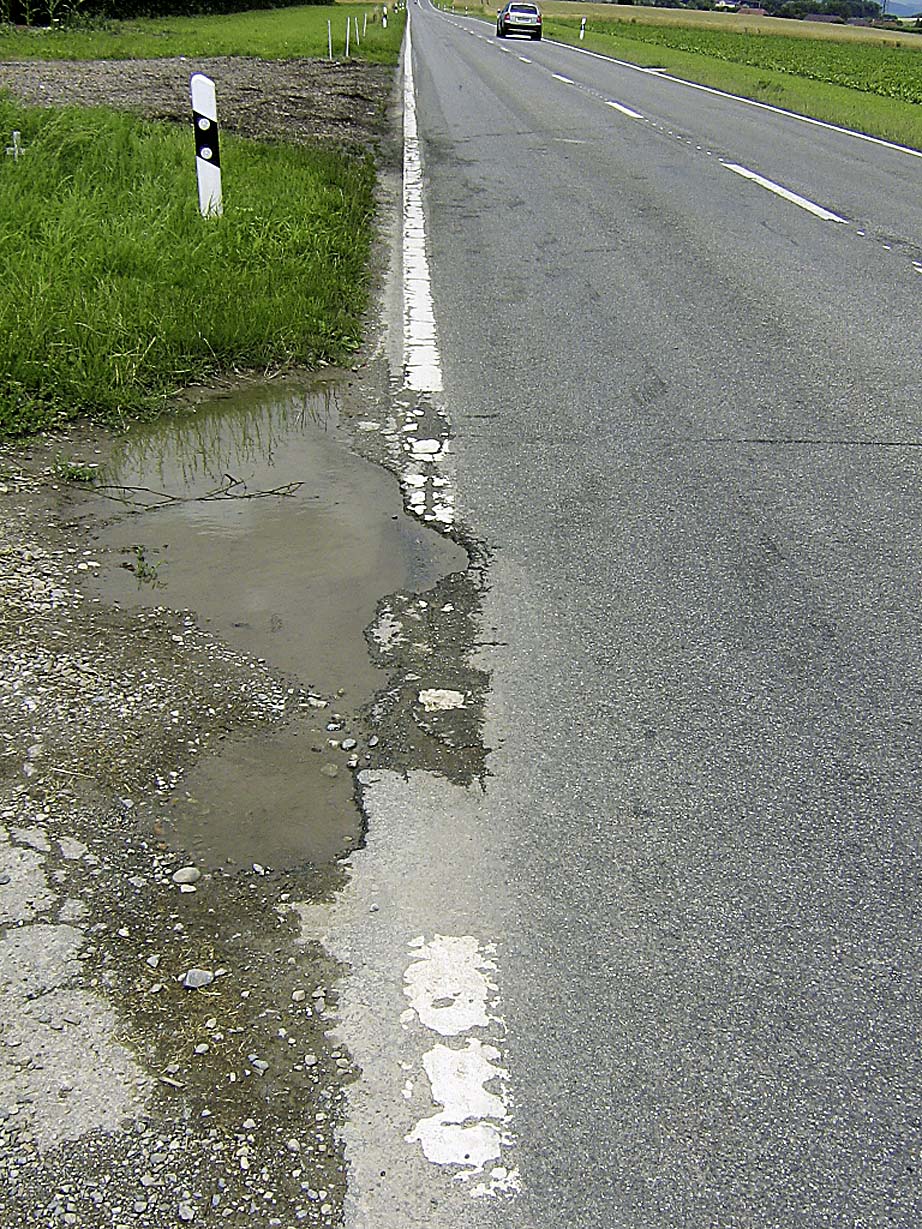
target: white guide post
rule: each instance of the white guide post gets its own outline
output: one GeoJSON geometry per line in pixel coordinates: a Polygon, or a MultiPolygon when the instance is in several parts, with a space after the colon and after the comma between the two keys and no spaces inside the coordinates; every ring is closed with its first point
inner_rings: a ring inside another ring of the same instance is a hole
{"type": "Polygon", "coordinates": [[[328,19],[328,57],[330,62],[333,62],[332,36],[331,21],[328,19]]]}
{"type": "Polygon", "coordinates": [[[383,28],[387,29],[387,5],[385,4],[382,11],[382,22],[383,28]]]}
{"type": "Polygon", "coordinates": [[[5,149],[6,155],[14,157],[14,161],[18,161],[19,157],[25,153],[25,148],[21,142],[21,132],[15,129],[12,133],[12,145],[5,149]]]}
{"type": "Polygon", "coordinates": [[[345,47],[345,57],[349,58],[350,38],[350,19],[347,15],[346,24],[345,47]]]}
{"type": "Polygon", "coordinates": [[[580,42],[584,40],[585,29],[586,23],[586,18],[584,15],[581,19],[579,36],[580,42]]]}
{"type": "Polygon", "coordinates": [[[360,41],[359,30],[357,16],[356,14],[354,17],[355,43],[356,47],[360,47],[360,41]]]}
{"type": "Polygon", "coordinates": [[[190,81],[196,152],[196,163],[200,212],[204,218],[222,216],[223,208],[215,85],[213,80],[202,74],[194,74],[190,81]]]}

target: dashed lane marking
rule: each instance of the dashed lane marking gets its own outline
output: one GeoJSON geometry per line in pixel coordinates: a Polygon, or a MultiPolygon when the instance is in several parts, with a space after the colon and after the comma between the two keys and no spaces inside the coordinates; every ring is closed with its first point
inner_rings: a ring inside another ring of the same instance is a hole
{"type": "Polygon", "coordinates": [[[607,99],[605,105],[616,110],[627,117],[637,120],[641,120],[645,117],[640,113],[612,99],[607,99]]]}
{"type": "Polygon", "coordinates": [[[731,171],[789,202],[805,210],[820,219],[843,224],[847,224],[847,219],[842,217],[799,194],[787,189],[773,181],[766,178],[747,168],[734,163],[722,162],[721,164],[731,171]]]}

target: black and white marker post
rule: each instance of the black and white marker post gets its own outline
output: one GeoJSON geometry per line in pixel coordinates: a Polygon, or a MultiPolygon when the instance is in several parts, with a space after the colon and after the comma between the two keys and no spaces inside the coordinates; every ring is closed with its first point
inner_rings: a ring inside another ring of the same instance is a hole
{"type": "Polygon", "coordinates": [[[196,152],[196,163],[200,212],[204,218],[222,216],[223,209],[215,85],[213,80],[202,74],[194,74],[191,78],[191,93],[196,152]]]}

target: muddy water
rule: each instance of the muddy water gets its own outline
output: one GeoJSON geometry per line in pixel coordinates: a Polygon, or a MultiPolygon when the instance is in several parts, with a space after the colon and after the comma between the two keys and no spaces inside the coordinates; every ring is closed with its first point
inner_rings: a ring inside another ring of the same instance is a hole
{"type": "Polygon", "coordinates": [[[107,521],[97,533],[108,563],[98,580],[100,595],[122,605],[159,605],[196,612],[200,622],[240,651],[265,659],[332,703],[327,709],[307,710],[299,721],[273,733],[231,739],[187,773],[157,819],[171,838],[206,862],[279,867],[329,861],[357,837],[358,823],[346,753],[333,743],[353,735],[353,716],[386,681],[370,663],[364,635],[380,597],[402,589],[423,590],[467,563],[463,551],[404,515],[397,485],[385,472],[351,453],[339,428],[335,381],[300,388],[248,390],[130,432],[99,477],[107,521]],[[336,713],[341,729],[326,730],[336,713]]]}

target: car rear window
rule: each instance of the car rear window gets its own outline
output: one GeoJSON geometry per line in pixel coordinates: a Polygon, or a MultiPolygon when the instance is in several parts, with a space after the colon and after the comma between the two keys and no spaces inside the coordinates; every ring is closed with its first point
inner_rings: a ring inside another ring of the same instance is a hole
{"type": "Polygon", "coordinates": [[[512,4],[510,7],[510,11],[522,13],[534,14],[538,12],[536,5],[524,4],[512,4]]]}

